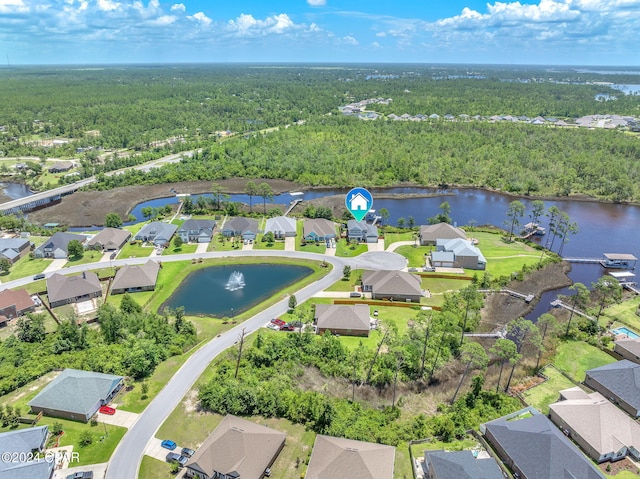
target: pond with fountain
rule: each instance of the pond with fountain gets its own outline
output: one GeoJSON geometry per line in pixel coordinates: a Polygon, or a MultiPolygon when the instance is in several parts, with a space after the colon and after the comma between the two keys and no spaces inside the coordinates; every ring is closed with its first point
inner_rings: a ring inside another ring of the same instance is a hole
{"type": "Polygon", "coordinates": [[[161,309],[167,307],[173,309],[183,306],[187,315],[206,315],[218,317],[234,317],[261,302],[275,295],[279,291],[297,282],[313,272],[311,268],[305,266],[281,264],[235,264],[237,265],[215,266],[201,269],[189,274],[172,295],[163,305],[161,309]]]}

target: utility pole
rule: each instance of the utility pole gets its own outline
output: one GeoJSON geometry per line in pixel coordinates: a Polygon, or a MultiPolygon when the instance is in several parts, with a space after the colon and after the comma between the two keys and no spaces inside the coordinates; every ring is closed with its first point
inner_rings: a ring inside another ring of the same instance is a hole
{"type": "Polygon", "coordinates": [[[241,333],[240,336],[240,342],[238,355],[236,365],[235,373],[234,378],[237,378],[242,352],[245,333],[245,328],[243,328],[241,333]]]}

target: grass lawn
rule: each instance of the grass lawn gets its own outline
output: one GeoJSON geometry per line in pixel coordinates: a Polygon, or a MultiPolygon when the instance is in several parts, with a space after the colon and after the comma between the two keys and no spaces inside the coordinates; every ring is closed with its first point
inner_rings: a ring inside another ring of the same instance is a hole
{"type": "Polygon", "coordinates": [[[27,255],[19,260],[11,266],[9,273],[5,275],[0,275],[0,279],[4,282],[10,281],[21,278],[32,276],[36,274],[41,273],[51,264],[53,260],[36,258],[32,259],[27,255]]]}
{"type": "Polygon", "coordinates": [[[162,255],[166,255],[183,254],[195,253],[198,245],[195,243],[184,243],[180,248],[176,248],[172,243],[170,246],[164,249],[162,255]]]}
{"type": "Polygon", "coordinates": [[[530,265],[538,263],[541,258],[541,252],[532,247],[520,242],[506,242],[501,234],[482,232],[473,232],[468,235],[479,240],[478,247],[486,258],[487,262],[486,271],[493,276],[496,277],[507,275],[520,270],[524,264],[530,265]]]}
{"type": "Polygon", "coordinates": [[[131,225],[125,226],[124,225],[122,229],[126,230],[131,232],[133,237],[141,230],[144,225],[148,223],[146,220],[142,222],[131,225]]]}
{"type": "Polygon", "coordinates": [[[277,250],[284,251],[285,245],[284,241],[276,241],[270,245],[265,241],[263,243],[262,239],[264,235],[259,235],[253,245],[253,249],[277,250]]]}
{"type": "Polygon", "coordinates": [[[368,251],[368,247],[366,243],[364,243],[353,245],[349,244],[346,239],[338,239],[336,245],[336,251],[335,256],[342,257],[354,257],[364,253],[368,251]]]}
{"type": "Polygon", "coordinates": [[[558,345],[556,355],[554,359],[554,365],[566,373],[577,382],[582,382],[585,377],[585,372],[590,369],[598,367],[615,362],[615,359],[599,349],[584,342],[576,341],[563,341],[558,345]]]}
{"type": "Polygon", "coordinates": [[[350,280],[346,281],[342,279],[338,281],[324,291],[341,292],[352,292],[356,286],[360,284],[361,277],[364,270],[359,269],[355,269],[351,271],[350,280]]]}
{"type": "Polygon", "coordinates": [[[326,250],[326,245],[324,241],[320,242],[317,244],[311,243],[307,243],[303,246],[301,242],[304,237],[304,233],[303,226],[304,221],[297,221],[296,226],[297,236],[296,234],[295,249],[297,251],[301,251],[311,253],[315,253],[324,254],[326,250]]]}
{"type": "Polygon", "coordinates": [[[213,238],[208,247],[208,251],[230,251],[235,250],[240,248],[235,247],[232,238],[228,238],[219,233],[216,233],[213,238]]]}
{"type": "Polygon", "coordinates": [[[412,246],[401,246],[395,250],[395,252],[407,258],[409,267],[417,267],[419,268],[424,267],[426,259],[425,256],[429,254],[432,248],[431,246],[412,246]]]}
{"type": "Polygon", "coordinates": [[[385,245],[384,243],[385,250],[392,244],[396,242],[403,241],[413,241],[413,232],[407,231],[409,232],[397,233],[384,233],[385,241],[385,245]]]}
{"type": "Polygon", "coordinates": [[[469,280],[465,280],[452,278],[450,279],[446,278],[431,278],[427,276],[422,276],[421,284],[423,289],[428,290],[433,294],[439,294],[447,292],[457,291],[472,284],[469,280]]]}
{"type": "Polygon", "coordinates": [[[599,320],[600,325],[605,326],[611,321],[621,323],[627,326],[640,334],[640,316],[636,315],[636,313],[640,304],[640,296],[634,298],[619,304],[615,304],[605,309],[602,314],[599,320]]]}
{"type": "Polygon", "coordinates": [[[102,252],[93,250],[91,251],[85,251],[82,258],[76,258],[68,260],[64,267],[69,267],[83,264],[87,264],[97,262],[101,259],[103,255],[102,252]]]}
{"type": "Polygon", "coordinates": [[[117,257],[121,259],[133,257],[147,257],[151,255],[154,250],[154,246],[141,246],[140,243],[131,244],[127,243],[120,251],[117,257]]]}
{"type": "Polygon", "coordinates": [[[171,479],[175,477],[175,475],[171,473],[171,466],[169,463],[144,455],[141,464],[138,476],[139,479],[171,479]]]}
{"type": "Polygon", "coordinates": [[[470,436],[466,436],[465,438],[449,442],[445,442],[436,440],[418,444],[411,445],[411,448],[414,458],[423,457],[425,451],[435,451],[439,450],[454,451],[470,450],[478,445],[478,441],[470,436]]]}
{"type": "Polygon", "coordinates": [[[549,405],[555,402],[559,399],[559,391],[576,386],[570,380],[560,373],[555,367],[549,366],[543,370],[543,374],[550,379],[533,387],[523,392],[522,395],[527,403],[533,406],[544,414],[548,414],[549,410],[549,405]]]}

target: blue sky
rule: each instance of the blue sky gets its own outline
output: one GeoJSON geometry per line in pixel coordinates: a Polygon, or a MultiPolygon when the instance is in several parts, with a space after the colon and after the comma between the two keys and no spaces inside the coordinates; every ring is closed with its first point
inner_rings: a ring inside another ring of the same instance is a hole
{"type": "Polygon", "coordinates": [[[640,0],[509,0],[484,2],[475,0],[190,0],[167,1],[154,0],[0,0],[0,63],[22,64],[218,62],[378,62],[622,65],[640,65],[640,0]]]}

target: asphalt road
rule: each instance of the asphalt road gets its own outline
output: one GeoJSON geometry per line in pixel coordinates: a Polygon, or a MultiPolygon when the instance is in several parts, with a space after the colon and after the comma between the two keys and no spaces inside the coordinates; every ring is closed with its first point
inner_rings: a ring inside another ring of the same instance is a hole
{"type": "MultiPolygon", "coordinates": [[[[173,411],[213,359],[222,352],[236,343],[243,328],[248,335],[274,318],[288,311],[288,299],[284,299],[210,341],[195,352],[175,374],[141,414],[138,420],[122,439],[111,458],[107,470],[106,479],[135,479],[147,444],[168,416],[173,411]]],[[[345,265],[349,265],[353,268],[398,270],[407,266],[407,260],[398,254],[387,252],[369,252],[354,258],[342,258],[302,252],[250,250],[242,251],[214,252],[164,256],[156,258],[163,262],[247,256],[260,257],[282,257],[315,260],[324,260],[333,265],[333,269],[327,276],[295,293],[298,302],[302,303],[340,279],[345,265]]],[[[116,260],[108,262],[84,264],[63,269],[62,273],[69,274],[112,266],[122,266],[126,264],[141,264],[150,259],[145,257],[116,260]]],[[[14,288],[31,282],[33,278],[22,278],[2,285],[3,288],[14,288]]]]}

